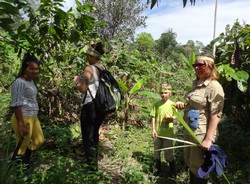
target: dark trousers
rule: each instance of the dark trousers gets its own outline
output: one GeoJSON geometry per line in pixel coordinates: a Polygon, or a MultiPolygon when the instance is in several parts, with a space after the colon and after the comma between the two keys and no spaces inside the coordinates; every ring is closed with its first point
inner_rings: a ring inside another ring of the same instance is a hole
{"type": "Polygon", "coordinates": [[[208,179],[204,179],[196,177],[191,171],[189,172],[190,176],[190,184],[207,184],[208,183],[208,179]]]}
{"type": "Polygon", "coordinates": [[[81,128],[83,145],[88,164],[94,163],[97,164],[98,147],[99,139],[99,129],[102,123],[106,116],[106,113],[96,110],[93,102],[91,102],[83,106],[81,112],[81,120],[80,118],[81,124],[81,128]]]}

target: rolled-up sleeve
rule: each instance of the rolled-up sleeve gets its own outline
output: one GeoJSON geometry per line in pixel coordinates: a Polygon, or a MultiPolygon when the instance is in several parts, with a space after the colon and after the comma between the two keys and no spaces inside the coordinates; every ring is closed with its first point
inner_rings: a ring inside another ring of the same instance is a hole
{"type": "Polygon", "coordinates": [[[208,97],[208,101],[210,105],[209,109],[210,111],[210,116],[215,115],[213,114],[218,114],[218,117],[221,117],[224,104],[224,92],[222,87],[217,81],[212,85],[211,86],[211,91],[208,97]]]}

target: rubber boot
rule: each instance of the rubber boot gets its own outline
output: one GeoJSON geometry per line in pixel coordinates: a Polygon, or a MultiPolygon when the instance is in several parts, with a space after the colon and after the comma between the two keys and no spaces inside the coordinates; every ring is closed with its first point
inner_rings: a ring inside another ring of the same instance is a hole
{"type": "Polygon", "coordinates": [[[190,171],[189,172],[190,180],[190,184],[193,184],[194,183],[194,179],[195,175],[190,171]]]}
{"type": "Polygon", "coordinates": [[[30,164],[31,158],[33,154],[33,151],[29,149],[26,149],[25,155],[24,164],[26,164],[26,169],[29,169],[30,168],[30,164]]]}
{"type": "Polygon", "coordinates": [[[173,161],[171,162],[169,162],[170,174],[172,177],[176,177],[176,175],[175,162],[173,161]]]}
{"type": "Polygon", "coordinates": [[[208,183],[208,179],[204,179],[194,176],[194,179],[193,184],[207,184],[208,183]]]}
{"type": "Polygon", "coordinates": [[[160,175],[161,171],[161,160],[157,159],[155,161],[155,165],[156,171],[154,172],[154,176],[156,176],[160,175]]]}
{"type": "Polygon", "coordinates": [[[30,164],[31,156],[32,158],[33,151],[29,149],[26,149],[25,156],[26,158],[25,162],[26,164],[30,164]]]}

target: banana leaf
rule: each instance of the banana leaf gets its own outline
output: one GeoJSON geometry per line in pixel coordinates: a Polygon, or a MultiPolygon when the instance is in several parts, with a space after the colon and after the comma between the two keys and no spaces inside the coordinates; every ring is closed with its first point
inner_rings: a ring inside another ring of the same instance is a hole
{"type": "Polygon", "coordinates": [[[199,140],[192,130],[189,126],[183,119],[179,114],[174,106],[172,107],[173,109],[173,113],[176,118],[184,127],[190,134],[197,142],[200,146],[201,143],[200,140],[199,140]]]}
{"type": "Polygon", "coordinates": [[[169,137],[157,136],[158,137],[163,139],[167,139],[179,142],[185,143],[190,145],[194,145],[198,146],[198,145],[192,142],[179,139],[169,137]]]}
{"type": "Polygon", "coordinates": [[[172,149],[182,148],[187,147],[193,147],[198,145],[179,145],[181,146],[176,146],[164,148],[155,150],[153,151],[162,151],[172,149]]]}
{"type": "MultiPolygon", "coordinates": [[[[173,112],[176,118],[184,127],[190,134],[190,136],[191,134],[193,138],[197,141],[198,145],[202,144],[201,143],[192,130],[183,119],[179,114],[174,106],[171,108],[173,108],[173,112]]],[[[228,183],[229,184],[230,184],[229,180],[228,179],[224,173],[222,173],[223,176],[228,183]]],[[[187,145],[190,146],[196,146],[194,145],[187,145]]]]}
{"type": "Polygon", "coordinates": [[[166,148],[158,149],[154,151],[162,151],[172,149],[174,149],[188,147],[198,146],[199,145],[192,142],[179,139],[167,137],[159,136],[157,136],[158,138],[167,139],[183,143],[187,144],[185,145],[175,146],[166,148]]]}

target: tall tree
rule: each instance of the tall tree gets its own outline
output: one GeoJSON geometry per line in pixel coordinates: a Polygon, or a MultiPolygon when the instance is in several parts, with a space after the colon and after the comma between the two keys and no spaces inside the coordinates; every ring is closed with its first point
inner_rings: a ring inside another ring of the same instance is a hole
{"type": "Polygon", "coordinates": [[[166,32],[162,33],[160,38],[157,41],[157,43],[156,48],[158,52],[161,57],[161,61],[167,60],[167,58],[171,58],[169,57],[173,56],[173,53],[177,47],[178,43],[176,40],[176,38],[177,34],[171,29],[170,29],[166,32]]]}
{"type": "Polygon", "coordinates": [[[250,129],[249,121],[250,117],[250,82],[249,78],[250,68],[250,25],[246,24],[241,25],[237,19],[233,26],[226,25],[225,33],[221,33],[213,42],[215,42],[217,46],[216,53],[216,62],[218,69],[220,73],[220,81],[224,88],[225,94],[228,100],[225,100],[224,113],[228,116],[234,115],[237,119],[237,123],[239,123],[245,130],[246,128],[250,129]]]}
{"type": "Polygon", "coordinates": [[[119,38],[128,39],[133,37],[136,29],[141,26],[145,26],[146,17],[141,15],[142,11],[145,10],[146,6],[141,0],[87,0],[83,0],[84,2],[88,2],[94,5],[96,11],[90,14],[95,17],[99,22],[104,22],[105,24],[104,26],[98,29],[98,33],[99,33],[103,40],[109,40],[115,38],[119,38]]]}
{"type": "Polygon", "coordinates": [[[156,43],[153,38],[151,34],[150,33],[146,33],[145,32],[138,34],[136,38],[136,44],[137,46],[139,51],[144,53],[153,49],[156,45],[156,43]]]}

